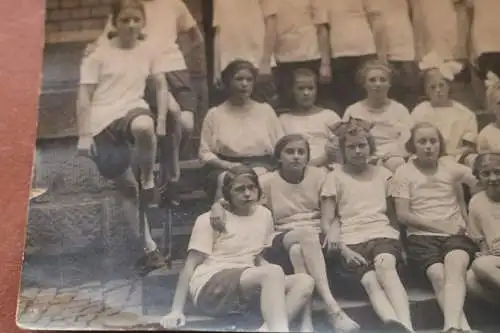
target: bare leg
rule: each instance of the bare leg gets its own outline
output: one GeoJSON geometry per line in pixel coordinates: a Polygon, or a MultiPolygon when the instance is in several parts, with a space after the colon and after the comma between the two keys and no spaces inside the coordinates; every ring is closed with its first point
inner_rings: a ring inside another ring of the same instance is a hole
{"type": "Polygon", "coordinates": [[[156,137],[155,133],[154,122],[152,118],[146,115],[135,118],[131,123],[130,129],[134,138],[137,151],[138,164],[141,172],[140,179],[143,189],[149,189],[154,187],[154,178],[153,171],[156,154],[156,137]]]}
{"type": "MultiPolygon", "coordinates": [[[[444,305],[444,286],[445,282],[444,273],[444,265],[441,263],[437,263],[432,265],[427,269],[426,274],[430,281],[434,290],[438,304],[443,311],[444,305]]],[[[460,323],[460,328],[466,331],[470,331],[470,326],[466,318],[464,311],[462,309],[460,323]]]]}
{"type": "Polygon", "coordinates": [[[383,289],[378,280],[375,271],[369,271],[362,277],[361,282],[364,288],[375,311],[383,323],[387,323],[392,321],[395,322],[399,322],[395,311],[383,289]]]}
{"type": "Polygon", "coordinates": [[[485,281],[490,283],[500,288],[500,257],[494,256],[488,255],[490,256],[483,256],[478,258],[474,261],[472,266],[472,270],[479,280],[485,281]]]}
{"type": "Polygon", "coordinates": [[[307,271],[312,276],[315,281],[316,289],[327,307],[330,319],[337,330],[347,332],[359,329],[359,325],[350,318],[345,313],[340,307],[330,291],[326,270],[326,265],[318,237],[315,233],[305,230],[295,230],[286,233],[283,242],[286,249],[289,250],[293,244],[299,243],[307,271]]]}
{"type": "MultiPolygon", "coordinates": [[[[136,237],[140,239],[139,219],[138,200],[138,186],[132,170],[129,168],[126,172],[114,180],[117,186],[120,199],[123,213],[126,221],[136,237]]],[[[145,239],[140,241],[145,241],[145,246],[148,252],[156,250],[157,246],[153,239],[152,239],[148,222],[145,220],[144,232],[145,239]]]]}
{"type": "Polygon", "coordinates": [[[414,331],[411,319],[408,295],[400,279],[396,269],[396,258],[391,254],[383,253],[376,256],[374,260],[375,271],[377,278],[394,310],[399,322],[400,322],[410,331],[414,331]]]}
{"type": "Polygon", "coordinates": [[[481,283],[476,275],[472,269],[467,271],[466,281],[467,283],[467,291],[474,296],[484,300],[488,302],[493,305],[498,305],[499,301],[497,298],[495,293],[484,285],[484,283],[481,283]]]}
{"type": "MultiPolygon", "coordinates": [[[[302,254],[302,251],[299,244],[293,244],[289,250],[290,260],[294,268],[294,272],[297,274],[302,273],[308,274],[302,254]]],[[[312,299],[310,298],[303,308],[301,323],[301,327],[300,328],[301,332],[313,332],[314,328],[312,320],[312,299]]]]}
{"type": "Polygon", "coordinates": [[[260,302],[262,315],[266,326],[272,332],[289,332],[287,310],[285,298],[285,276],[281,268],[275,265],[265,265],[248,269],[243,272],[240,280],[240,284],[244,294],[251,293],[256,290],[260,290],[260,302]]]}
{"type": "Polygon", "coordinates": [[[445,278],[444,291],[444,305],[443,309],[444,317],[444,330],[451,328],[460,328],[461,324],[461,314],[463,313],[463,309],[466,293],[466,273],[469,260],[469,256],[464,250],[453,250],[446,255],[444,261],[444,273],[445,278]]]}

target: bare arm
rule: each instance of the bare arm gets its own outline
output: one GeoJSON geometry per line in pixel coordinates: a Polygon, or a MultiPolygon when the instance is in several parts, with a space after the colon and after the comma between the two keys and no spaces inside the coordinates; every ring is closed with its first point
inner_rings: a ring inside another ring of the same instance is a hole
{"type": "Polygon", "coordinates": [[[261,62],[259,67],[261,74],[270,74],[271,70],[271,59],[275,48],[277,37],[277,24],[276,15],[270,15],[265,18],[265,26],[264,47],[261,62]]]}
{"type": "Polygon", "coordinates": [[[373,33],[376,46],[378,58],[384,61],[388,60],[387,59],[388,49],[388,45],[386,29],[384,21],[381,12],[376,10],[367,12],[367,17],[373,33]]]}
{"type": "Polygon", "coordinates": [[[205,261],[205,254],[197,251],[191,250],[188,254],[184,267],[181,273],[180,273],[174,296],[171,312],[178,312],[182,313],[184,310],[184,308],[188,294],[189,288],[189,283],[196,267],[205,261]]]}
{"type": "Polygon", "coordinates": [[[77,118],[78,134],[81,137],[92,137],[90,126],[91,114],[91,106],[93,95],[97,86],[96,84],[81,84],[78,91],[77,104],[77,110],[76,114],[77,118]]]}
{"type": "Polygon", "coordinates": [[[213,49],[214,55],[214,79],[215,83],[220,83],[222,68],[221,67],[221,60],[220,39],[220,28],[215,26],[214,31],[214,46],[213,44],[214,50],[213,49]]]}
{"type": "Polygon", "coordinates": [[[441,233],[454,234],[459,230],[445,230],[439,227],[439,223],[435,223],[435,221],[427,221],[421,218],[412,212],[410,207],[410,203],[409,199],[401,198],[395,198],[395,205],[396,213],[398,220],[405,225],[412,226],[418,229],[427,231],[432,232],[441,233]]]}

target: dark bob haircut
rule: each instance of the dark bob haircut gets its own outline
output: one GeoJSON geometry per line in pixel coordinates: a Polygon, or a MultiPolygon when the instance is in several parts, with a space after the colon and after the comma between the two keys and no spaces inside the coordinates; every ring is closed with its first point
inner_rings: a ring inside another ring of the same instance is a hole
{"type": "Polygon", "coordinates": [[[250,71],[252,75],[255,83],[258,75],[258,69],[249,61],[242,59],[235,59],[226,66],[221,73],[221,80],[224,86],[226,94],[230,93],[231,82],[234,77],[238,71],[246,69],[250,71]]]}
{"type": "Polygon", "coordinates": [[[247,176],[256,186],[258,190],[258,200],[260,200],[262,193],[262,189],[259,182],[258,177],[254,170],[250,167],[245,165],[239,165],[228,170],[225,174],[223,180],[222,189],[222,193],[224,200],[231,204],[231,190],[233,187],[234,181],[240,176],[247,176]]]}

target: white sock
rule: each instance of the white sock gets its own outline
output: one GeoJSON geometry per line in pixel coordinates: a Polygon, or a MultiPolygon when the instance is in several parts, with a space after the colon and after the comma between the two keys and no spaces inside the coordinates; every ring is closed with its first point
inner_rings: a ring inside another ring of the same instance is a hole
{"type": "Polygon", "coordinates": [[[147,219],[144,223],[144,228],[145,246],[148,253],[151,252],[155,251],[157,249],[157,245],[154,241],[151,234],[148,222],[147,223],[147,219]]]}

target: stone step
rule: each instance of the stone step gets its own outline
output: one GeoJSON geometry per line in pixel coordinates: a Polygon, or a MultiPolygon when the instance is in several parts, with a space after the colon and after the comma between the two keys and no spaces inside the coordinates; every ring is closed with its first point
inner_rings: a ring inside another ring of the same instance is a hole
{"type": "MultiPolygon", "coordinates": [[[[126,234],[130,232],[124,224],[120,203],[115,191],[110,189],[95,193],[58,193],[48,196],[49,201],[42,203],[31,202],[29,210],[29,219],[27,227],[27,234],[26,253],[31,254],[40,254],[49,255],[70,254],[94,250],[102,247],[113,252],[115,248],[122,248],[123,244],[127,239],[126,234]]],[[[180,205],[172,209],[172,237],[166,239],[165,245],[172,243],[173,256],[183,258],[185,254],[187,243],[192,227],[197,216],[209,209],[209,204],[203,193],[192,193],[181,198],[180,205]]],[[[150,208],[147,213],[153,236],[158,243],[163,246],[164,227],[168,226],[168,215],[164,208],[150,208]]]]}
{"type": "MultiPolygon", "coordinates": [[[[55,185],[59,193],[78,193],[82,192],[91,193],[97,193],[102,190],[108,190],[113,188],[113,183],[101,177],[96,166],[90,159],[82,157],[77,157],[76,143],[76,139],[72,138],[67,139],[49,140],[42,141],[37,144],[38,155],[34,183],[34,187],[46,188],[55,185]]],[[[203,164],[197,160],[180,160],[181,176],[180,190],[185,193],[191,193],[201,188],[202,176],[199,172],[203,164]]]]}
{"type": "MultiPolygon", "coordinates": [[[[173,298],[174,290],[182,264],[177,263],[172,270],[166,272],[146,277],[143,281],[143,313],[147,316],[158,317],[168,312],[173,298]],[[168,290],[164,289],[166,285],[171,286],[168,290]]],[[[252,331],[261,324],[261,320],[257,304],[253,305],[250,311],[240,314],[235,314],[222,318],[214,318],[200,314],[194,307],[192,303],[188,302],[186,309],[187,320],[188,324],[187,329],[192,330],[200,329],[218,331],[252,331]]],[[[440,329],[443,324],[441,311],[438,306],[433,293],[429,288],[417,287],[407,287],[413,324],[417,330],[440,329]]],[[[349,288],[337,286],[335,289],[336,297],[341,307],[368,332],[379,329],[384,332],[382,324],[375,313],[365,294],[361,294],[356,297],[345,295],[350,292],[349,288]]],[[[499,310],[481,301],[468,298],[465,309],[472,327],[480,327],[500,325],[499,310]]],[[[323,304],[316,294],[313,304],[313,313],[316,332],[331,331],[325,315],[323,304]]],[[[405,281],[407,285],[412,283],[405,281]]]]}

